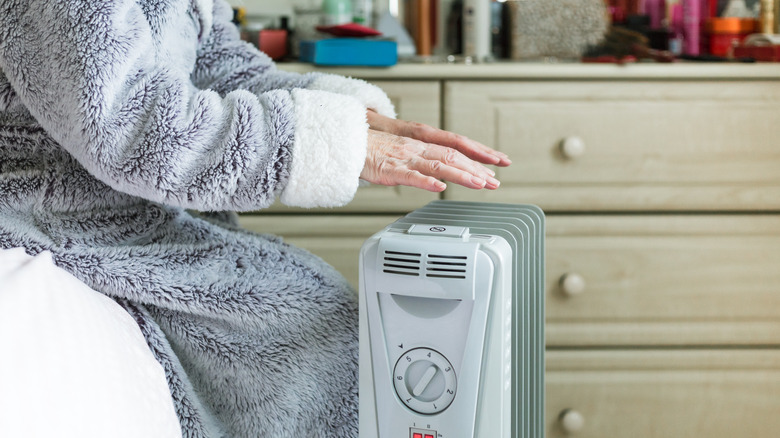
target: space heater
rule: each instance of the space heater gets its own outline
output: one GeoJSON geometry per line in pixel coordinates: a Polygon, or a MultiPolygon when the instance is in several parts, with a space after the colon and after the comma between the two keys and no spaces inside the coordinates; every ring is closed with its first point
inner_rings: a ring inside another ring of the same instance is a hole
{"type": "Polygon", "coordinates": [[[360,438],[542,438],[544,434],[544,219],[542,211],[536,206],[444,201],[435,201],[391,224],[364,242],[360,256],[360,438]]]}

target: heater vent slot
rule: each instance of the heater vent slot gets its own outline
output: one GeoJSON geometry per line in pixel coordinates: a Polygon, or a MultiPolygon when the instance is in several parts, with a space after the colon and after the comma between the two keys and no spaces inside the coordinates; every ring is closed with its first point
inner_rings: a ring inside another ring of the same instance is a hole
{"type": "Polygon", "coordinates": [[[392,251],[384,251],[383,272],[392,274],[412,276],[420,276],[421,262],[422,255],[419,253],[415,253],[392,251]]]}
{"type": "Polygon", "coordinates": [[[426,271],[426,277],[439,278],[462,279],[466,279],[466,272],[468,264],[468,256],[446,255],[430,254],[427,256],[426,271]]]}

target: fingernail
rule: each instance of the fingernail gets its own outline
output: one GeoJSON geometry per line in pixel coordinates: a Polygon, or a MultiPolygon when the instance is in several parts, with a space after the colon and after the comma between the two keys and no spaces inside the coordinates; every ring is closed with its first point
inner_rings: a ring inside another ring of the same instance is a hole
{"type": "Polygon", "coordinates": [[[480,187],[484,187],[486,183],[486,180],[482,178],[476,176],[472,176],[471,181],[474,185],[476,185],[480,187]]]}
{"type": "Polygon", "coordinates": [[[496,175],[495,171],[491,170],[493,169],[486,168],[485,169],[487,172],[491,177],[496,175]]]}
{"type": "Polygon", "coordinates": [[[446,189],[446,184],[440,181],[438,181],[434,183],[435,187],[438,191],[442,191],[446,189]]]}
{"type": "Polygon", "coordinates": [[[487,178],[487,184],[491,186],[491,187],[498,188],[496,187],[500,186],[500,181],[496,179],[491,177],[492,178],[487,178]]]}

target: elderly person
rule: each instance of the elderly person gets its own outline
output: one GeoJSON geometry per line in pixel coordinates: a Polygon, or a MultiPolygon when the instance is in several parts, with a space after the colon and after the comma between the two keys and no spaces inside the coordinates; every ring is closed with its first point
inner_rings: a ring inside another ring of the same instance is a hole
{"type": "Polygon", "coordinates": [[[392,105],[381,90],[362,81],[322,74],[293,75],[276,70],[269,58],[240,40],[230,20],[231,9],[221,0],[5,0],[0,7],[0,249],[21,247],[31,256],[49,250],[54,262],[90,287],[116,300],[136,320],[152,352],[165,371],[184,436],[357,437],[357,299],[343,278],[319,259],[272,236],[252,234],[217,216],[195,217],[184,209],[213,212],[257,210],[269,206],[278,196],[285,204],[307,207],[344,205],[354,196],[360,178],[376,184],[413,186],[432,191],[444,190],[442,179],[476,189],[497,189],[495,174],[482,164],[508,166],[509,158],[481,144],[447,132],[395,119],[392,105]]]}

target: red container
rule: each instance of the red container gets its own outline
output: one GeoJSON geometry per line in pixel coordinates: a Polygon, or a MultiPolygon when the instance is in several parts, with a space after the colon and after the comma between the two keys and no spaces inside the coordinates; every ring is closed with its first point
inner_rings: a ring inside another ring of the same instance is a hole
{"type": "Polygon", "coordinates": [[[771,45],[767,46],[739,46],[734,48],[734,56],[740,58],[751,58],[760,62],[780,62],[780,46],[776,45],[771,45]]]}
{"type": "Polygon", "coordinates": [[[258,40],[258,48],[274,60],[278,60],[287,55],[287,29],[264,29],[259,31],[258,40]]]}
{"type": "Polygon", "coordinates": [[[733,47],[741,43],[749,34],[753,33],[756,28],[756,20],[751,18],[722,17],[724,18],[712,18],[708,20],[707,25],[709,40],[710,54],[718,56],[731,56],[733,47]]]}

